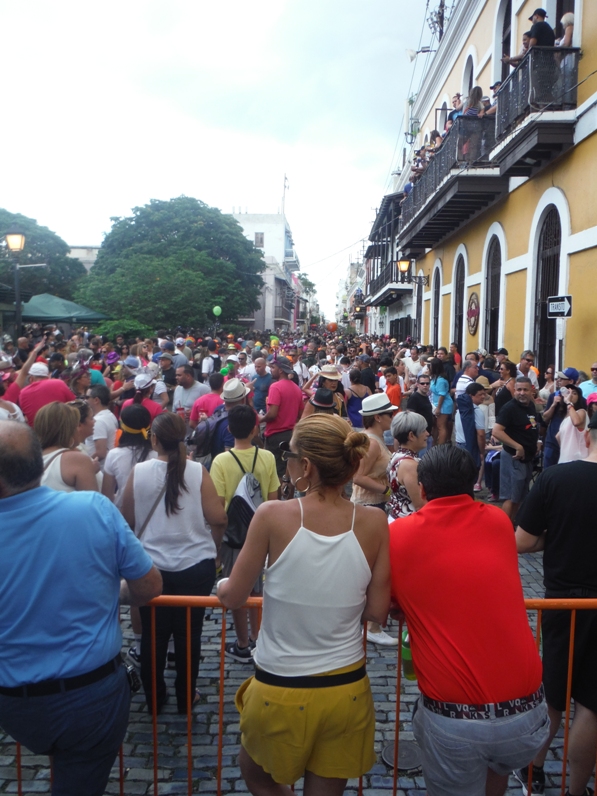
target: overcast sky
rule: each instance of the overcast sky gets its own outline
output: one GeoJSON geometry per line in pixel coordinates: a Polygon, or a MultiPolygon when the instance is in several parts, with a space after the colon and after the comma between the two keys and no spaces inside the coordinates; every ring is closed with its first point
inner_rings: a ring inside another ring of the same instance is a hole
{"type": "MultiPolygon", "coordinates": [[[[110,226],[110,217],[129,215],[132,207],[185,194],[228,212],[276,213],[280,208],[285,172],[289,182],[286,211],[303,271],[316,283],[323,310],[332,315],[338,281],[368,235],[377,205],[390,186],[388,179],[413,68],[404,50],[417,48],[424,20],[425,0],[219,0],[106,0],[102,3],[0,0],[0,25],[3,32],[0,65],[3,77],[2,174],[0,181],[0,207],[29,216],[58,233],[70,245],[99,245],[110,226]]],[[[428,56],[419,56],[414,84],[417,88],[421,71],[428,56]]],[[[400,159],[405,137],[401,134],[395,162],[400,159]]],[[[428,44],[432,35],[424,24],[423,44],[428,44]]]]}

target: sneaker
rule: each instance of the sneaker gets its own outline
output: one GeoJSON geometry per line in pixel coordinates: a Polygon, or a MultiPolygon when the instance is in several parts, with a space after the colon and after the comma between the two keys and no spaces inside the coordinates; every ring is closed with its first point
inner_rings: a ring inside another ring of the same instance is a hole
{"type": "Polygon", "coordinates": [[[253,661],[251,645],[245,648],[239,648],[237,641],[225,645],[225,654],[237,661],[243,663],[252,663],[253,661]]]}
{"type": "Polygon", "coordinates": [[[253,652],[256,648],[257,640],[255,639],[249,639],[249,647],[253,652]]]}
{"type": "Polygon", "coordinates": [[[367,641],[376,644],[384,646],[398,646],[398,639],[390,636],[389,634],[382,630],[378,632],[373,632],[367,628],[367,641]]]}
{"type": "MultiPolygon", "coordinates": [[[[594,790],[588,786],[587,786],[583,795],[584,796],[594,796],[594,790]]],[[[570,796],[570,793],[568,789],[566,792],[566,796],[570,796]]]]}
{"type": "Polygon", "coordinates": [[[482,486],[479,484],[475,484],[474,487],[474,492],[478,492],[482,491],[482,486]]]}
{"type": "Polygon", "coordinates": [[[520,782],[524,796],[531,796],[531,794],[544,794],[545,788],[545,775],[543,767],[533,766],[532,777],[532,789],[529,795],[528,786],[528,781],[529,767],[527,766],[513,772],[516,779],[520,782]]]}
{"type": "Polygon", "coordinates": [[[134,666],[140,670],[141,664],[139,652],[138,654],[135,644],[128,649],[126,656],[127,660],[134,666]]]}

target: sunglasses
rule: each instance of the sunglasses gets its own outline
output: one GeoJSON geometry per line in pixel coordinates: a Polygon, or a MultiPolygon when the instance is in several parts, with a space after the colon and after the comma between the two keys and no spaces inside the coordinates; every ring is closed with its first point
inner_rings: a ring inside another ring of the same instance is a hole
{"type": "Polygon", "coordinates": [[[289,459],[296,458],[300,458],[299,454],[294,452],[290,449],[290,445],[289,441],[283,441],[278,445],[280,452],[282,461],[286,463],[289,459]]]}
{"type": "Polygon", "coordinates": [[[534,363],[534,359],[530,359],[526,358],[525,358],[524,362],[525,361],[529,363],[532,364],[534,363]]]}
{"type": "Polygon", "coordinates": [[[597,371],[597,368],[591,368],[592,373],[593,372],[597,371]]]}

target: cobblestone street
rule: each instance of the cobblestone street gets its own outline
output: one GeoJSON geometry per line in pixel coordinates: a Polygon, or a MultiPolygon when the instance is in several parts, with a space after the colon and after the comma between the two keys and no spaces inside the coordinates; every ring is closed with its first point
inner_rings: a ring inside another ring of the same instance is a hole
{"type": "MultiPolygon", "coordinates": [[[[216,789],[220,633],[221,611],[207,611],[205,620],[202,651],[203,657],[198,685],[201,693],[201,704],[196,708],[193,730],[194,792],[213,793],[216,789]]],[[[376,749],[379,760],[363,780],[364,793],[368,796],[387,793],[392,786],[392,771],[382,760],[381,751],[394,740],[396,663],[396,648],[383,648],[368,644],[367,666],[373,690],[376,710],[376,749]]],[[[153,794],[152,727],[141,693],[133,698],[129,727],[124,746],[125,794],[153,794]]],[[[186,717],[177,715],[173,699],[159,716],[159,794],[187,793],[186,717]]],[[[223,793],[247,791],[236,762],[239,746],[239,723],[233,699],[237,688],[250,673],[250,666],[227,659],[226,663],[223,764],[223,793]]],[[[50,792],[48,759],[30,754],[23,749],[23,794],[50,792]]],[[[0,735],[0,793],[17,793],[15,747],[10,738],[0,735]]],[[[541,556],[536,554],[518,558],[526,598],[542,597],[542,575],[541,556]]],[[[400,708],[401,720],[400,740],[412,740],[410,716],[418,694],[417,684],[403,680],[400,708]]],[[[559,795],[563,736],[555,741],[545,767],[548,779],[547,796],[559,795]]],[[[399,773],[400,795],[425,792],[424,783],[420,771],[399,773]]],[[[107,793],[119,794],[118,769],[116,764],[107,793]]],[[[130,643],[131,637],[129,623],[124,621],[125,652],[130,643]]],[[[521,794],[520,788],[512,778],[509,794],[521,794]]],[[[357,794],[358,782],[349,782],[348,795],[357,794]]],[[[397,635],[397,623],[390,623],[390,633],[397,635]]],[[[171,687],[175,672],[168,671],[167,679],[171,687]]],[[[228,621],[227,638],[232,631],[228,621]]],[[[297,791],[302,789],[299,781],[297,791]]]]}

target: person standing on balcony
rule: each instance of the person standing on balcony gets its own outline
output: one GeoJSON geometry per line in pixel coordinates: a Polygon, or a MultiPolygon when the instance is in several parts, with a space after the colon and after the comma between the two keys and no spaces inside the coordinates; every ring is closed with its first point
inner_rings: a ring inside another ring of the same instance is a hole
{"type": "Polygon", "coordinates": [[[546,21],[547,13],[543,8],[537,8],[529,19],[533,23],[529,35],[529,50],[535,46],[542,47],[555,47],[555,34],[552,28],[546,21]]]}
{"type": "MultiPolygon", "coordinates": [[[[520,554],[543,551],[545,597],[558,599],[579,598],[597,598],[597,536],[594,532],[594,497],[597,486],[597,415],[594,415],[584,433],[588,454],[585,459],[549,468],[540,475],[520,510],[516,532],[517,549],[520,554]]],[[[568,796],[592,795],[593,791],[587,786],[595,764],[595,750],[597,741],[597,611],[579,610],[576,615],[572,686],[571,696],[574,701],[574,717],[570,731],[568,752],[570,769],[568,796]]],[[[543,678],[551,725],[549,739],[533,761],[533,793],[544,793],[545,783],[544,762],[550,745],[560,725],[566,703],[570,626],[570,612],[547,610],[542,612],[543,678]]],[[[528,768],[515,773],[527,792],[528,768]]]]}
{"type": "Polygon", "coordinates": [[[518,55],[510,57],[508,54],[504,54],[502,58],[502,62],[516,68],[527,54],[529,49],[531,35],[529,31],[523,33],[521,50],[519,51],[518,55]]]}

